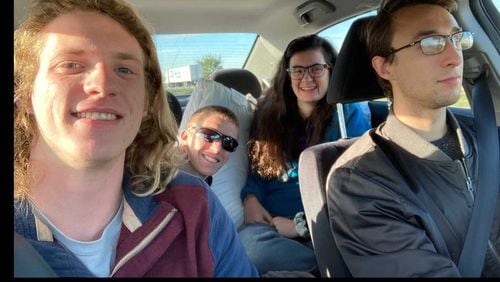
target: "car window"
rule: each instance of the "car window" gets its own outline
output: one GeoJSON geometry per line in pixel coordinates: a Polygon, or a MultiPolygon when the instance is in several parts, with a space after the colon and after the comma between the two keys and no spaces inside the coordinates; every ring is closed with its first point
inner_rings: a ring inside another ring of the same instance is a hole
{"type": "Polygon", "coordinates": [[[376,15],[376,10],[372,10],[374,11],[367,12],[333,25],[318,33],[318,35],[323,37],[327,39],[333,46],[338,52],[341,47],[348,30],[354,21],[360,18],[376,15]]]}
{"type": "Polygon", "coordinates": [[[242,68],[244,65],[258,35],[250,33],[207,33],[205,34],[165,34],[155,35],[154,38],[163,75],[165,89],[176,95],[190,94],[192,91],[197,80],[201,78],[209,78],[211,74],[214,70],[226,68],[242,68]]]}

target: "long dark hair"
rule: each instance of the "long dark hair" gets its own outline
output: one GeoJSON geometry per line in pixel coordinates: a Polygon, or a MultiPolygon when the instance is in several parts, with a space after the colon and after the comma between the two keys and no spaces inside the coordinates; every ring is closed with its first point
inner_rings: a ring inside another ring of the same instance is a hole
{"type": "Polygon", "coordinates": [[[306,147],[319,143],[332,117],[335,108],[326,102],[326,94],[316,105],[311,115],[304,120],[300,115],[296,97],[291,86],[291,80],[287,70],[291,57],[296,53],[314,49],[320,49],[327,63],[333,68],[335,61],[335,52],[331,44],[323,38],[313,34],[294,39],[288,45],[281,59],[277,70],[273,78],[272,86],[260,97],[251,129],[251,135],[249,143],[250,161],[250,168],[260,176],[267,179],[279,177],[288,171],[286,163],[298,158],[301,151],[306,147]]]}

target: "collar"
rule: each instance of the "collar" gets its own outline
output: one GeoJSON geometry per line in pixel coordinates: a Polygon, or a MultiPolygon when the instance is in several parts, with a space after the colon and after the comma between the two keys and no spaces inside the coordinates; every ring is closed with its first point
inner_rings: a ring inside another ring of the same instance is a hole
{"type": "MultiPolygon", "coordinates": [[[[435,161],[448,161],[452,159],[437,147],[423,138],[409,127],[400,121],[391,109],[387,118],[386,122],[382,124],[377,128],[376,133],[395,143],[403,149],[417,157],[435,161]]],[[[456,119],[449,109],[446,109],[446,121],[448,125],[455,133],[458,138],[460,147],[463,155],[466,156],[469,152],[469,146],[465,139],[458,123],[456,119]]]]}

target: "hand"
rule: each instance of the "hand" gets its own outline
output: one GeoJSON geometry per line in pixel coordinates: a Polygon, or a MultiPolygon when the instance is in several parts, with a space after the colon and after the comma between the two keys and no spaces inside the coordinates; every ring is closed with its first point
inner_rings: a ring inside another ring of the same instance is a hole
{"type": "Polygon", "coordinates": [[[288,238],[294,238],[299,237],[299,235],[295,228],[295,224],[293,220],[284,217],[280,217],[278,216],[273,218],[272,219],[270,223],[272,225],[273,225],[280,234],[288,238]]]}
{"type": "Polygon", "coordinates": [[[244,201],[244,213],[245,221],[244,219],[245,224],[254,224],[258,223],[265,224],[269,224],[272,219],[271,215],[267,211],[260,203],[255,195],[249,194],[244,201]]]}

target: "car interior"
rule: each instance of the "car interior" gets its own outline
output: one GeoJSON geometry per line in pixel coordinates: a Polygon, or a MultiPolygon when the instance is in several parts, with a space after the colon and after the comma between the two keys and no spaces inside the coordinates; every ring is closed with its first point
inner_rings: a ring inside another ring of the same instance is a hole
{"type": "MultiPolygon", "coordinates": [[[[328,103],[336,105],[363,101],[368,103],[372,127],[376,127],[384,121],[389,111],[388,103],[371,67],[366,47],[360,39],[359,30],[378,7],[380,0],[251,0],[126,0],[134,6],[156,34],[252,33],[256,35],[247,56],[239,67],[229,67],[216,70],[207,78],[218,82],[243,94],[249,93],[257,99],[269,87],[280,58],[288,43],[296,37],[314,33],[330,38],[338,54],[331,76],[327,96],[328,103]],[[343,31],[335,33],[332,28],[343,26],[343,31]]],[[[500,110],[500,0],[457,0],[459,8],[454,15],[461,27],[474,33],[474,44],[472,48],[463,52],[464,63],[463,96],[464,106],[454,105],[449,108],[462,121],[475,126],[481,136],[478,142],[481,159],[481,177],[484,187],[493,186],[499,174],[500,110]]],[[[356,139],[347,137],[340,140],[310,147],[301,154],[299,162],[299,180],[302,199],[321,277],[351,277],[349,272],[335,244],[335,239],[331,233],[325,192],[326,178],[333,163],[356,139]]],[[[178,94],[166,84],[167,95],[178,125],[181,121],[182,113],[189,101],[190,94],[178,94]]],[[[30,0],[15,0],[14,5],[14,29],[23,21],[30,0]]],[[[475,209],[472,214],[474,219],[469,229],[480,230],[486,228],[480,219],[488,216],[475,209]]],[[[486,189],[477,201],[482,201],[493,210],[495,203],[487,200],[490,190],[486,189]]],[[[16,276],[27,277],[40,276],[37,272],[16,272],[16,276]]],[[[24,243],[15,236],[15,252],[20,251],[24,243]]],[[[39,264],[34,259],[29,265],[39,264]]],[[[482,240],[478,237],[469,240],[482,240]]]]}
{"type": "MultiPolygon", "coordinates": [[[[336,159],[354,142],[356,138],[346,138],[346,139],[317,145],[308,148],[301,154],[299,162],[299,176],[301,195],[311,234],[320,271],[324,277],[349,277],[350,274],[336,246],[334,238],[330,231],[328,210],[326,204],[326,182],[329,171],[336,159]]],[[[360,39],[360,31],[363,25],[371,18],[367,17],[358,20],[353,23],[346,37],[337,59],[336,65],[332,75],[327,98],[328,102],[332,104],[371,100],[383,97],[383,89],[378,85],[376,76],[372,70],[366,46],[360,39]]],[[[494,134],[498,129],[494,122],[495,117],[487,86],[482,88],[480,79],[472,84],[476,104],[484,103],[480,123],[489,127],[485,130],[493,135],[482,138],[488,140],[494,140],[498,138],[494,134]],[[483,102],[479,101],[479,99],[487,99],[483,102]]],[[[474,123],[474,118],[469,114],[464,114],[463,110],[452,110],[458,119],[468,123],[474,123]]],[[[372,126],[377,127],[376,121],[384,119],[389,109],[385,106],[385,110],[380,117],[372,111],[372,126]]],[[[493,156],[498,156],[498,142],[494,142],[486,151],[491,152],[493,156]]],[[[490,159],[487,164],[498,164],[498,160],[490,159]]],[[[486,188],[494,187],[494,179],[486,188]]],[[[480,115],[475,111],[475,116],[480,115]]],[[[482,178],[487,179],[488,175],[482,178]]]]}
{"type": "Polygon", "coordinates": [[[262,89],[258,79],[253,73],[248,70],[239,68],[231,68],[227,69],[223,69],[214,71],[211,76],[211,79],[220,83],[228,87],[236,90],[241,93],[250,93],[253,97],[258,98],[262,93],[262,89]]]}
{"type": "MultiPolygon", "coordinates": [[[[299,178],[301,195],[311,235],[320,272],[323,277],[349,277],[350,274],[336,246],[334,237],[330,233],[328,210],[326,203],[326,181],[330,168],[336,160],[356,139],[347,137],[341,140],[321,144],[307,148],[301,155],[299,161],[299,178]]],[[[363,26],[371,17],[359,19],[352,24],[347,34],[342,47],[337,57],[336,65],[332,73],[329,88],[327,94],[327,101],[331,104],[356,102],[361,101],[369,101],[384,97],[382,89],[378,84],[375,74],[369,66],[370,61],[366,47],[361,39],[360,32],[363,26]]],[[[378,120],[384,119],[388,111],[388,107],[379,107],[386,110],[380,117],[371,113],[373,128],[379,124],[373,124],[378,120]]]]}

